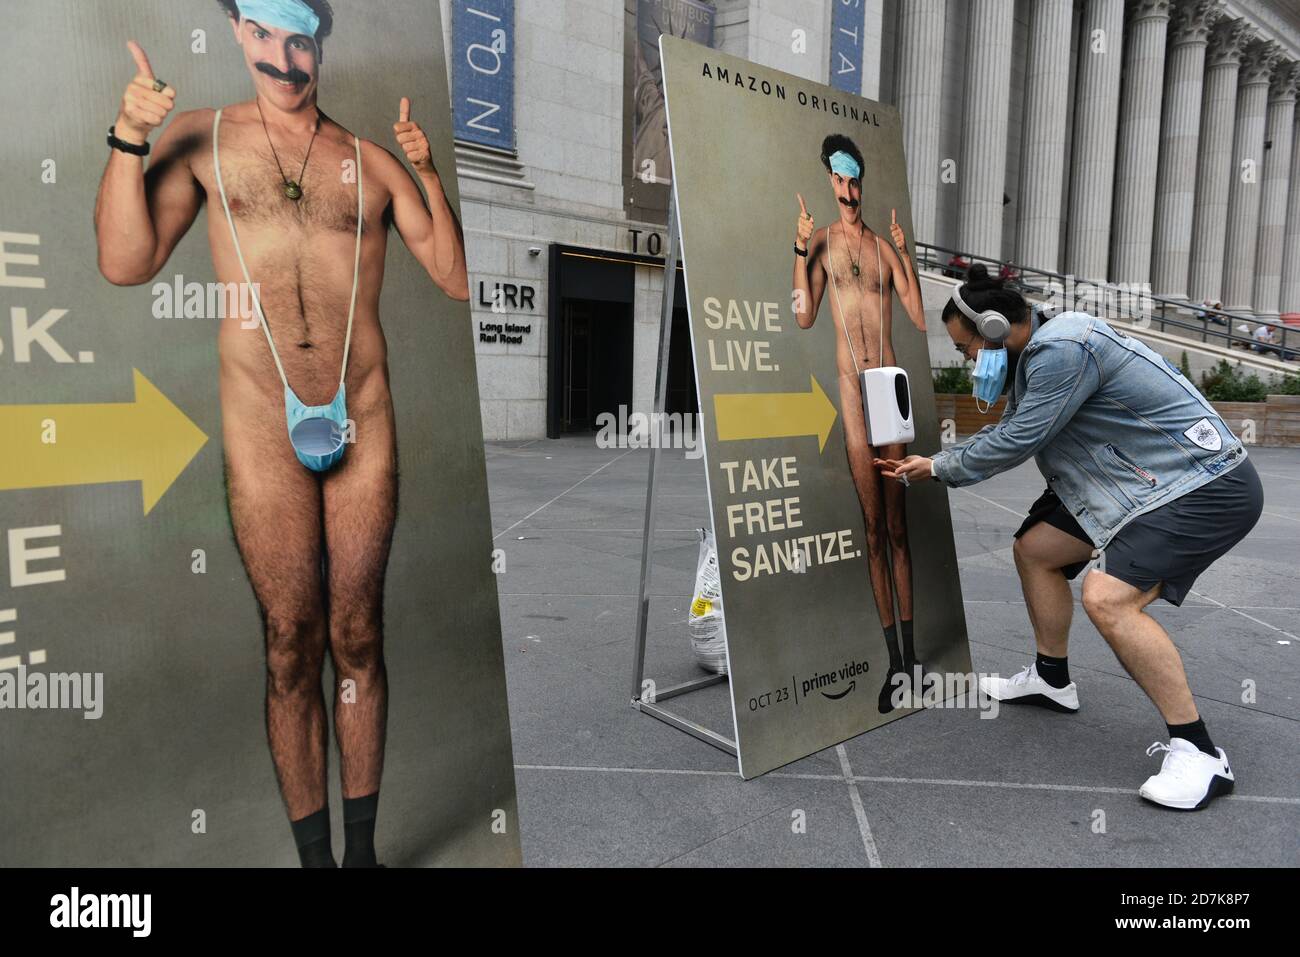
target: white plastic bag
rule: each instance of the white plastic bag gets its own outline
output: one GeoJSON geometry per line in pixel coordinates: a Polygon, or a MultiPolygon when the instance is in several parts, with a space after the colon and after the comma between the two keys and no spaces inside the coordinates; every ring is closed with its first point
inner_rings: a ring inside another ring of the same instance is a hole
{"type": "Polygon", "coordinates": [[[727,674],[727,667],[723,611],[720,587],[720,578],[716,548],[712,532],[706,529],[700,529],[700,542],[693,600],[689,612],[688,624],[693,652],[698,664],[706,670],[721,674],[727,674]]]}

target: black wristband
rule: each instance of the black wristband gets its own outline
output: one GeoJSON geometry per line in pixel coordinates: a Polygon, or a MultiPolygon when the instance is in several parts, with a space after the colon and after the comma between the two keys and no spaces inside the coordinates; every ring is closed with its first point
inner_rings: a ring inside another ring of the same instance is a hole
{"type": "Polygon", "coordinates": [[[806,249],[801,250],[797,245],[794,245],[794,252],[798,255],[807,259],[808,255],[808,250],[806,249]]]}
{"type": "Polygon", "coordinates": [[[145,156],[149,154],[150,150],[150,145],[147,141],[142,144],[133,144],[120,139],[115,134],[115,125],[110,127],[107,139],[107,144],[112,148],[130,154],[138,156],[145,156]]]}

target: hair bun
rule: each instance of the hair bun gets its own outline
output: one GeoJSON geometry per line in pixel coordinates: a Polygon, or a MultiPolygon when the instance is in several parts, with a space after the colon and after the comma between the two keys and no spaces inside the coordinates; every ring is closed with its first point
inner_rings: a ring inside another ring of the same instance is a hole
{"type": "Polygon", "coordinates": [[[991,277],[985,265],[981,263],[976,263],[967,270],[966,284],[972,291],[988,289],[1002,289],[1002,279],[991,277]]]}

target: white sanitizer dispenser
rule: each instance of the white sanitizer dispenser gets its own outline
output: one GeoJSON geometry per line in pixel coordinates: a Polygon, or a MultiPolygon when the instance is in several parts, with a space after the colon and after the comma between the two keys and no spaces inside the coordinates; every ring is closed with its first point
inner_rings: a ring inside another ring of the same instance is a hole
{"type": "Polygon", "coordinates": [[[904,368],[891,366],[864,370],[859,373],[869,443],[876,448],[893,444],[908,443],[916,440],[908,375],[904,368]]]}
{"type": "MultiPolygon", "coordinates": [[[[859,375],[861,396],[869,443],[873,448],[915,441],[915,434],[908,374],[903,368],[895,366],[861,369],[848,330],[838,292],[833,256],[829,258],[832,289],[850,356],[859,375]]],[[[876,242],[879,299],[877,317],[880,333],[880,357],[885,355],[884,317],[885,313],[883,273],[879,246],[880,241],[878,236],[876,242]]],[[[855,264],[855,275],[860,271],[855,264]]]]}

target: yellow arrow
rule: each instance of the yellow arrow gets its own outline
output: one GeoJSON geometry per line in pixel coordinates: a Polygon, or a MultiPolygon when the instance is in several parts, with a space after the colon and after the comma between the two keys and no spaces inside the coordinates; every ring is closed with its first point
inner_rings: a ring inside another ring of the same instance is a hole
{"type": "Polygon", "coordinates": [[[837,415],[836,409],[814,377],[810,377],[811,387],[809,392],[779,393],[719,394],[714,397],[715,420],[719,441],[796,437],[810,435],[819,437],[819,451],[823,450],[837,415]]]}
{"type": "Polygon", "coordinates": [[[138,371],[134,369],[135,402],[124,403],[0,406],[0,491],[135,481],[141,482],[144,514],[148,514],[209,438],[138,371]]]}

